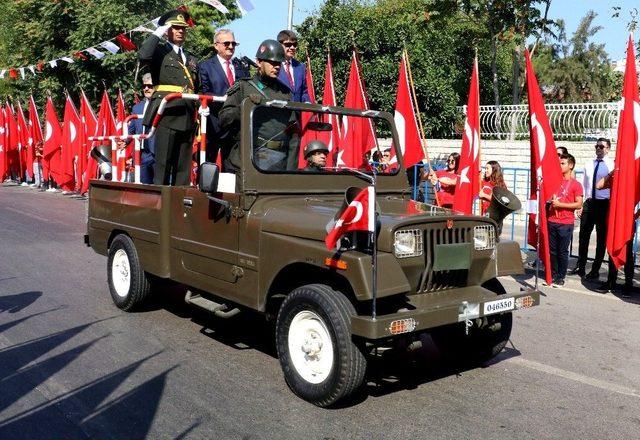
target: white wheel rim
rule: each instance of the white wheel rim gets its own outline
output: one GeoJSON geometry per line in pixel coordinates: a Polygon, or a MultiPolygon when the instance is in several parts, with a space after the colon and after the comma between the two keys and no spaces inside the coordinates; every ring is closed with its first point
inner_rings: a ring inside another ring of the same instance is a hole
{"type": "Polygon", "coordinates": [[[113,285],[118,296],[123,298],[128,295],[130,287],[130,266],[128,256],[123,249],[118,249],[115,253],[112,262],[112,279],[113,285]]]}
{"type": "Polygon", "coordinates": [[[309,311],[300,311],[293,319],[289,328],[288,337],[288,343],[289,353],[294,367],[300,376],[306,381],[313,384],[318,384],[324,381],[331,372],[334,360],[334,349],[331,336],[324,322],[316,313],[309,311]]]}

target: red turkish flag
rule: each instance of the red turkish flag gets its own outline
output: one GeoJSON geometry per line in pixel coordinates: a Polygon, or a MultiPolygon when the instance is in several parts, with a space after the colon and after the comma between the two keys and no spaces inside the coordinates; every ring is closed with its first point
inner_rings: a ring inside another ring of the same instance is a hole
{"type": "MultiPolygon", "coordinates": [[[[414,104],[411,95],[406,60],[406,55],[404,51],[399,67],[399,73],[394,120],[398,132],[400,147],[403,156],[405,169],[411,167],[425,158],[424,153],[419,132],[414,104]]],[[[394,156],[391,160],[392,163],[398,161],[394,156]]],[[[391,152],[395,151],[394,147],[391,152]]]]}
{"type": "Polygon", "coordinates": [[[20,103],[18,101],[16,115],[19,143],[19,158],[20,180],[25,179],[25,170],[30,176],[32,173],[33,156],[31,149],[30,129],[20,103]]]}
{"type": "Polygon", "coordinates": [[[42,129],[39,116],[35,102],[33,97],[31,94],[29,101],[29,120],[30,132],[32,141],[33,161],[36,161],[41,164],[42,162],[42,158],[36,155],[39,143],[43,142],[43,136],[42,129]]]}
{"type": "Polygon", "coordinates": [[[62,176],[61,165],[61,153],[62,131],[56,111],[50,96],[47,99],[45,114],[45,127],[43,153],[43,175],[46,180],[51,176],[58,182],[62,176]]]}
{"type": "Polygon", "coordinates": [[[480,160],[480,116],[479,108],[480,104],[479,89],[478,61],[476,56],[474,62],[470,85],[467,108],[464,126],[464,134],[462,143],[459,167],[459,175],[456,186],[453,209],[468,214],[472,214],[473,202],[479,193],[480,184],[479,180],[480,160]]]}
{"type": "MultiPolygon", "coordinates": [[[[116,122],[114,117],[107,90],[104,90],[97,119],[93,131],[89,136],[108,136],[120,134],[116,126],[116,122]]],[[[90,180],[96,177],[98,165],[94,158],[90,154],[92,148],[105,144],[111,146],[110,141],[88,141],[87,167],[80,190],[81,194],[87,193],[90,180]]]]}
{"type": "Polygon", "coordinates": [[[63,191],[73,191],[75,188],[75,183],[74,164],[77,150],[78,140],[81,134],[81,119],[69,95],[67,95],[65,106],[63,127],[62,134],[62,145],[59,174],[60,181],[57,182],[63,191]]]}
{"type": "MultiPolygon", "coordinates": [[[[92,158],[90,163],[89,155],[91,142],[88,138],[96,133],[97,127],[97,119],[89,101],[84,91],[81,91],[80,117],[81,121],[80,134],[77,145],[77,158],[78,156],[76,179],[78,190],[83,193],[82,189],[88,181],[85,175],[90,165],[93,169],[98,167],[92,158]]],[[[90,175],[95,175],[95,170],[89,172],[90,175]]]]}
{"type": "MultiPolygon", "coordinates": [[[[525,50],[527,87],[529,105],[531,162],[531,187],[530,200],[537,200],[537,189],[540,185],[540,198],[537,203],[537,222],[539,226],[540,238],[539,236],[540,246],[537,250],[545,265],[545,277],[547,284],[551,284],[552,278],[548,238],[546,203],[558,190],[562,183],[562,175],[553,136],[537,81],[528,50],[525,50]],[[539,186],[538,184],[539,178],[543,178],[539,186]]],[[[529,214],[528,242],[532,246],[537,248],[536,214],[529,214]]]]}
{"type": "Polygon", "coordinates": [[[7,127],[5,115],[5,109],[0,105],[0,183],[3,182],[7,173],[7,160],[6,156],[7,140],[7,127]]]}
{"type": "Polygon", "coordinates": [[[116,103],[116,130],[118,134],[128,134],[128,131],[122,131],[127,127],[124,127],[124,121],[128,115],[127,111],[126,111],[124,99],[121,91],[119,88],[116,103]]]}
{"type": "Polygon", "coordinates": [[[626,263],[626,246],[628,241],[633,239],[634,229],[634,209],[640,198],[638,167],[640,156],[640,103],[633,42],[631,35],[628,42],[625,73],[622,96],[623,106],[620,116],[618,129],[615,165],[615,172],[612,183],[606,244],[609,255],[617,269],[626,263]]]}
{"type": "MultiPolygon", "coordinates": [[[[329,154],[327,158],[327,166],[332,167],[336,163],[334,159],[338,150],[338,146],[342,138],[342,129],[341,122],[338,115],[332,114],[326,114],[326,122],[331,124],[332,128],[331,132],[326,132],[326,135],[322,139],[326,143],[329,150],[329,154]]],[[[332,61],[329,53],[325,71],[324,86],[322,102],[323,106],[337,106],[332,68],[332,61]]]]}
{"type": "Polygon", "coordinates": [[[364,231],[375,232],[375,190],[373,186],[369,186],[360,191],[340,216],[334,226],[325,239],[326,248],[331,250],[335,248],[340,237],[350,231],[364,231]]]}
{"type": "Polygon", "coordinates": [[[7,126],[6,136],[6,165],[8,170],[7,173],[12,174],[20,174],[19,149],[20,140],[19,139],[18,125],[14,114],[13,107],[8,103],[5,104],[5,122],[7,126]]]}
{"type": "MultiPolygon", "coordinates": [[[[364,168],[368,167],[365,154],[376,147],[376,138],[371,118],[347,116],[343,118],[343,139],[340,150],[338,152],[338,166],[343,165],[354,168],[364,168]]],[[[369,105],[361,74],[356,52],[353,51],[349,78],[344,106],[348,108],[356,109],[369,110],[369,105]]]]}
{"type": "Polygon", "coordinates": [[[123,33],[118,35],[115,38],[116,41],[124,51],[135,51],[137,48],[135,44],[123,33]]]}
{"type": "MultiPolygon", "coordinates": [[[[317,121],[318,118],[316,113],[310,112],[301,112],[300,119],[302,129],[302,133],[299,151],[299,155],[298,168],[304,168],[306,165],[306,161],[304,157],[304,147],[311,141],[319,138],[317,131],[309,130],[307,128],[307,123],[311,121],[317,121]]],[[[306,75],[306,81],[308,89],[308,95],[312,104],[316,104],[315,92],[310,60],[308,53],[307,52],[306,75]]]]}

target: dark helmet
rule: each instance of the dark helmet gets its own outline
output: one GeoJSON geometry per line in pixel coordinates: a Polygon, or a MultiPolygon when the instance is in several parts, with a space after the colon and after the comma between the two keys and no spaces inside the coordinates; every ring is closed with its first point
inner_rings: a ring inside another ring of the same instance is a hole
{"type": "Polygon", "coordinates": [[[313,140],[307,144],[304,151],[304,156],[306,160],[310,154],[319,151],[323,151],[328,154],[329,153],[329,149],[328,148],[324,142],[320,140],[313,140]]]}
{"type": "Polygon", "coordinates": [[[256,58],[259,60],[264,60],[278,62],[282,62],[285,60],[284,49],[278,41],[270,39],[262,41],[256,53],[256,58]]]}

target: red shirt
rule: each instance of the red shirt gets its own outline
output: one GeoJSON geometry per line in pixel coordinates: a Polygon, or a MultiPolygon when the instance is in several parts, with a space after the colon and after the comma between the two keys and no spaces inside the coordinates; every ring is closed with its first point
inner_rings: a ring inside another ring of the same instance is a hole
{"type": "MultiPolygon", "coordinates": [[[[494,185],[493,181],[481,179],[481,184],[480,193],[485,195],[491,198],[493,191],[494,185]]],[[[490,200],[481,199],[482,202],[481,207],[481,212],[483,216],[490,205],[490,200]]]]}
{"type": "MultiPolygon", "coordinates": [[[[577,198],[583,196],[583,186],[576,180],[572,178],[571,179],[562,181],[562,184],[556,194],[560,202],[573,203],[577,201],[577,198]]],[[[574,212],[576,208],[559,208],[551,207],[548,212],[548,216],[547,218],[548,222],[563,224],[573,224],[575,219],[574,212]]]]}
{"type": "MultiPolygon", "coordinates": [[[[438,198],[440,206],[447,207],[452,207],[454,200],[454,195],[456,186],[455,184],[451,185],[442,183],[444,182],[439,182],[440,186],[440,191],[438,191],[438,198]]],[[[453,172],[446,170],[437,170],[435,173],[438,178],[445,177],[454,180],[458,179],[458,175],[453,172]]]]}

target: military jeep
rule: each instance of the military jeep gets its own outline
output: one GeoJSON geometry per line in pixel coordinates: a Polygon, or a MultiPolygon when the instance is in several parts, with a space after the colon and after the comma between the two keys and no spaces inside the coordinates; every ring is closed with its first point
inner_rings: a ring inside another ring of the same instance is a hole
{"type": "Polygon", "coordinates": [[[161,186],[93,180],[90,186],[86,241],[97,253],[107,256],[108,285],[116,306],[128,312],[143,303],[161,280],[172,280],[187,286],[186,301],[225,319],[247,310],[258,311],[275,323],[275,344],[285,379],[294,394],[318,406],[329,406],[353,393],[364,381],[368,355],[372,348],[402,339],[413,341],[427,331],[441,351],[460,354],[469,362],[484,362],[500,353],[510,337],[513,310],[539,305],[539,292],[533,290],[505,291],[496,277],[524,272],[518,244],[498,240],[495,222],[487,217],[463,216],[441,208],[412,201],[402,161],[394,118],[389,113],[277,101],[255,104],[247,99],[242,103],[242,120],[237,138],[241,169],[235,174],[221,173],[214,164],[201,165],[198,187],[161,186]],[[328,139],[341,117],[343,130],[361,130],[360,134],[343,137],[354,142],[372,142],[374,151],[391,148],[396,164],[370,163],[381,155],[365,155],[358,170],[342,167],[334,144],[327,167],[309,173],[298,153],[310,139],[328,139]],[[373,240],[365,233],[356,231],[343,235],[336,248],[327,249],[324,240],[345,202],[345,189],[369,185],[363,177],[376,172],[376,258],[373,262],[373,240]]]}

